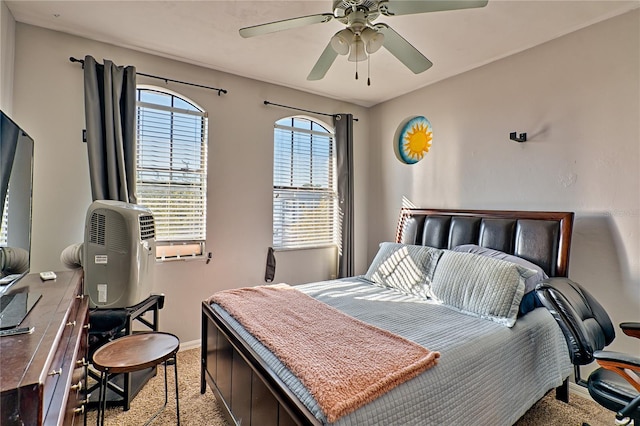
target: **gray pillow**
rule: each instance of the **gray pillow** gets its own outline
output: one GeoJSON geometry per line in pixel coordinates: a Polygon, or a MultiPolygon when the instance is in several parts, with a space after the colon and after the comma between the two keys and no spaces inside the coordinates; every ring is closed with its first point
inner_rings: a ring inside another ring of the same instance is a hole
{"type": "Polygon", "coordinates": [[[524,293],[526,294],[534,290],[537,284],[546,279],[549,278],[548,276],[541,267],[520,257],[489,248],[487,248],[472,244],[467,244],[458,246],[453,249],[454,251],[474,253],[485,256],[492,257],[518,264],[528,269],[536,271],[535,274],[525,280],[525,286],[524,293]]]}
{"type": "Polygon", "coordinates": [[[383,242],[364,277],[371,282],[383,287],[393,288],[405,293],[426,298],[431,297],[430,285],[438,260],[442,254],[443,250],[425,246],[412,245],[388,242],[383,242]]]}
{"type": "Polygon", "coordinates": [[[520,302],[524,294],[525,280],[536,272],[516,264],[502,260],[470,253],[464,253],[444,250],[436,268],[433,278],[431,288],[433,295],[443,303],[460,311],[467,314],[491,320],[510,327],[514,325],[518,314],[520,302]]]}

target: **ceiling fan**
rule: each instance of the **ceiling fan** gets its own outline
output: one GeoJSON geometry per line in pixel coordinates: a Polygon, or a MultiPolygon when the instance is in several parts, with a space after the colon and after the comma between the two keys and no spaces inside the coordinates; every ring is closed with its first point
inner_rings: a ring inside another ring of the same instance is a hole
{"type": "Polygon", "coordinates": [[[414,14],[441,11],[484,7],[489,0],[333,0],[333,13],[325,13],[305,16],[267,23],[243,28],[239,30],[241,36],[246,38],[318,23],[325,23],[335,19],[347,26],[333,36],[308,76],[307,80],[318,80],[322,79],[338,55],[348,55],[348,61],[356,63],[356,79],[358,78],[357,63],[368,59],[369,55],[384,47],[415,74],[422,73],[434,64],[387,24],[381,23],[373,23],[380,15],[391,16],[414,14]]]}

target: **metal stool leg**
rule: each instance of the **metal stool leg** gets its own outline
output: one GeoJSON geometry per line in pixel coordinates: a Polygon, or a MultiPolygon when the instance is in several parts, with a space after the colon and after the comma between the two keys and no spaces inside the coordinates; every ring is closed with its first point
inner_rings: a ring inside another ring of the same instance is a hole
{"type": "Polygon", "coordinates": [[[100,425],[104,426],[104,417],[106,409],[107,389],[108,378],[109,374],[107,370],[101,372],[100,381],[99,399],[98,402],[97,425],[100,426],[100,425]]]}
{"type": "Polygon", "coordinates": [[[103,384],[103,378],[104,372],[101,372],[100,376],[99,385],[98,409],[96,415],[96,426],[100,426],[101,410],[102,398],[103,398],[102,394],[103,388],[102,390],[103,384]]]}
{"type": "Polygon", "coordinates": [[[168,391],[167,370],[167,363],[165,359],[164,364],[164,372],[165,394],[165,398],[163,406],[154,414],[150,417],[144,425],[145,426],[149,425],[152,421],[154,421],[157,416],[164,410],[167,404],[168,400],[168,391]]]}
{"type": "Polygon", "coordinates": [[[168,388],[167,371],[168,365],[167,367],[167,362],[165,359],[164,364],[164,375],[165,395],[165,399],[164,403],[165,407],[168,401],[168,388]]]}
{"type": "Polygon", "coordinates": [[[107,397],[109,378],[109,372],[107,369],[105,372],[105,376],[103,388],[103,398],[102,407],[101,426],[104,426],[105,422],[104,418],[105,416],[107,405],[107,397]]]}
{"type": "Polygon", "coordinates": [[[177,361],[177,353],[174,357],[174,363],[175,385],[175,391],[176,403],[177,425],[179,426],[180,424],[180,420],[179,401],[178,382],[177,361]]]}

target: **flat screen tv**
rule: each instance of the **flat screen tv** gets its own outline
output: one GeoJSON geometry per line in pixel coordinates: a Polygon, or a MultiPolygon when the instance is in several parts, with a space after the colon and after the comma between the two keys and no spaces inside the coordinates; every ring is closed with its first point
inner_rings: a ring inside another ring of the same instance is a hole
{"type": "Polygon", "coordinates": [[[0,294],[23,276],[29,272],[30,263],[32,208],[33,161],[34,141],[27,133],[2,111],[0,111],[0,212],[2,213],[0,231],[0,294]]]}

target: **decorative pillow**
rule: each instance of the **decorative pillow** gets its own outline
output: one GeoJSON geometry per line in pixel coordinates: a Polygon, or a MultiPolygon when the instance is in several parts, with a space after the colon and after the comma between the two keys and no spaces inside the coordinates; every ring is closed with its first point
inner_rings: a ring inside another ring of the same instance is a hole
{"type": "Polygon", "coordinates": [[[443,250],[426,246],[411,245],[388,242],[383,242],[364,277],[368,280],[383,287],[393,288],[405,293],[427,298],[431,297],[430,286],[438,260],[442,254],[443,250]]]}
{"type": "Polygon", "coordinates": [[[471,244],[456,246],[452,251],[474,253],[480,255],[491,257],[511,262],[532,270],[536,271],[536,273],[525,280],[525,286],[524,293],[526,294],[534,290],[537,284],[548,277],[542,268],[537,265],[518,256],[508,254],[500,251],[471,244]]]}
{"type": "Polygon", "coordinates": [[[522,316],[526,314],[539,307],[544,307],[544,306],[537,295],[536,291],[532,291],[528,293],[525,293],[520,303],[519,312],[518,317],[522,316]]]}
{"type": "Polygon", "coordinates": [[[445,304],[467,314],[491,320],[510,327],[514,325],[518,315],[519,306],[524,293],[525,279],[531,277],[536,272],[516,264],[502,260],[470,253],[466,253],[444,250],[436,268],[433,278],[431,288],[433,295],[445,304]]]}

